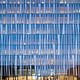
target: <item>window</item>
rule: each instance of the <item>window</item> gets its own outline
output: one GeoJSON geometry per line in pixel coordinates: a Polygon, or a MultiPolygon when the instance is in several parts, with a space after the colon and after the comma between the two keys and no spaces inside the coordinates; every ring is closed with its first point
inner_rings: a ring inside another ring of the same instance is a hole
{"type": "Polygon", "coordinates": [[[3,34],[7,33],[6,32],[6,24],[3,24],[2,29],[3,34]]]}
{"type": "Polygon", "coordinates": [[[16,33],[16,24],[12,24],[12,33],[16,33]]]}
{"type": "Polygon", "coordinates": [[[23,34],[23,24],[17,24],[17,29],[19,34],[23,34]]]}

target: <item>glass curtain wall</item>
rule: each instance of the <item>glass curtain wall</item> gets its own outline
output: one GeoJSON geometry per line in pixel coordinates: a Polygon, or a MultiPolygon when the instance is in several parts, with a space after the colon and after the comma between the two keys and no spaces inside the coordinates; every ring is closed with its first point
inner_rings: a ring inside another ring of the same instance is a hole
{"type": "Polygon", "coordinates": [[[55,80],[78,80],[80,75],[80,0],[0,0],[0,73],[1,79],[5,78],[5,80],[9,80],[11,76],[12,77],[16,77],[14,78],[17,80],[17,77],[24,76],[26,76],[27,77],[23,80],[50,80],[48,79],[55,80]],[[28,76],[33,76],[30,78],[28,78],[28,76]]]}

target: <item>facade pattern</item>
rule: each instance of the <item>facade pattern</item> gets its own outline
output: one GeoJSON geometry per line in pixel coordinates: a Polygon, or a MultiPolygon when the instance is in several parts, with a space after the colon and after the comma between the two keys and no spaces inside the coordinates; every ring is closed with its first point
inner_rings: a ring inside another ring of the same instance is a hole
{"type": "Polygon", "coordinates": [[[55,76],[62,75],[67,75],[68,70],[71,68],[73,68],[73,75],[75,75],[77,76],[79,72],[79,68],[74,69],[75,66],[79,66],[80,64],[80,0],[0,0],[0,76],[9,76],[13,75],[13,70],[14,68],[14,73],[16,76],[19,75],[27,75],[44,76],[48,76],[57,75],[55,76]],[[76,75],[75,73],[74,71],[76,71],[76,75]],[[25,70],[25,71],[23,70],[24,68],[25,70]],[[28,69],[28,74],[27,72],[28,69]],[[19,67],[19,71],[18,69],[19,67]]]}

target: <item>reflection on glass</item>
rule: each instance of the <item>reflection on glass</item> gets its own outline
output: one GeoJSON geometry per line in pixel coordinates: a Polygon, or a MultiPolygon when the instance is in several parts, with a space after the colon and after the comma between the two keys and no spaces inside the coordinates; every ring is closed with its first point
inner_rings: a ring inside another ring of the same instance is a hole
{"type": "Polygon", "coordinates": [[[71,1],[71,0],[26,0],[17,0],[19,1],[13,0],[0,0],[0,80],[79,80],[80,78],[80,27],[79,29],[80,23],[80,9],[79,11],[80,5],[80,1],[78,0],[71,1]]]}

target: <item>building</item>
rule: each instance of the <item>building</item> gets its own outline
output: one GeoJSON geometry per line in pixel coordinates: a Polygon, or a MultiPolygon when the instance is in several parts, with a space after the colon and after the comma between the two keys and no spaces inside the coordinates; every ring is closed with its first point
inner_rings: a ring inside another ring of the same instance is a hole
{"type": "Polygon", "coordinates": [[[80,65],[76,66],[75,66],[69,69],[68,68],[67,75],[70,76],[76,76],[77,78],[77,80],[80,80],[80,65]]]}
{"type": "Polygon", "coordinates": [[[68,69],[73,68],[73,71],[75,71],[73,67],[79,65],[80,65],[80,0],[0,0],[0,73],[1,79],[4,79],[12,77],[23,76],[32,76],[38,77],[37,80],[41,79],[39,77],[55,76],[56,80],[57,80],[58,76],[67,76],[67,70],[70,70],[68,69]]]}

